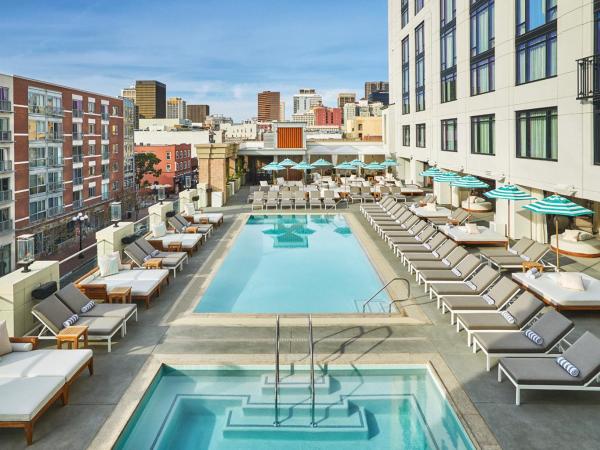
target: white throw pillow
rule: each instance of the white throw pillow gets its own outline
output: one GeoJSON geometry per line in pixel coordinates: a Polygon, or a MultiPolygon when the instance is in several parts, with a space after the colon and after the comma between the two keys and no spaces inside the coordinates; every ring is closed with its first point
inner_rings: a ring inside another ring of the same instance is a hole
{"type": "Polygon", "coordinates": [[[560,272],[558,280],[560,286],[566,289],[582,292],[585,291],[585,287],[583,283],[583,279],[579,273],[571,272],[560,272]]]}
{"type": "Polygon", "coordinates": [[[588,232],[583,231],[579,234],[578,239],[580,241],[586,241],[594,238],[594,236],[593,234],[588,232]]]}
{"type": "Polygon", "coordinates": [[[579,240],[579,236],[581,232],[580,230],[570,230],[568,229],[563,232],[562,236],[563,240],[571,242],[576,242],[579,240]]]}
{"type": "Polygon", "coordinates": [[[98,256],[98,265],[100,272],[100,277],[105,277],[119,273],[119,259],[113,254],[110,255],[104,256],[98,256]]]}
{"type": "Polygon", "coordinates": [[[485,199],[481,197],[475,197],[474,203],[484,203],[485,201],[485,199]]]}
{"type": "Polygon", "coordinates": [[[424,208],[428,211],[433,211],[433,212],[437,211],[436,203],[427,203],[424,208]]]}
{"type": "Polygon", "coordinates": [[[466,231],[469,234],[480,234],[480,232],[476,224],[474,223],[469,223],[465,225],[466,231]]]}
{"type": "Polygon", "coordinates": [[[7,328],[6,321],[0,321],[0,356],[12,352],[12,347],[9,338],[7,328]]]}
{"type": "Polygon", "coordinates": [[[167,229],[166,231],[166,226],[165,224],[161,222],[161,223],[152,227],[152,236],[155,238],[160,238],[166,235],[167,229]]]}
{"type": "Polygon", "coordinates": [[[193,216],[195,213],[195,209],[193,204],[192,203],[188,203],[184,205],[184,211],[186,216],[193,216]]]}

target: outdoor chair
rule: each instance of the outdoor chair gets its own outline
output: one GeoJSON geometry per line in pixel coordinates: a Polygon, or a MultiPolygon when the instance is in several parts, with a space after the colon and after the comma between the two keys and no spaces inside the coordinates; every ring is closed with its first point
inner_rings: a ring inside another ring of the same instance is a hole
{"type": "Polygon", "coordinates": [[[426,242],[420,243],[398,244],[394,246],[394,251],[396,255],[402,258],[402,254],[409,252],[415,253],[418,252],[427,253],[438,248],[440,246],[448,239],[443,233],[438,232],[428,240],[426,242]]]}
{"type": "Polygon", "coordinates": [[[447,239],[443,244],[436,249],[429,252],[403,252],[401,255],[401,261],[404,265],[408,265],[409,267],[414,263],[418,261],[440,261],[453,251],[459,245],[450,239],[447,239]]]}
{"type": "Polygon", "coordinates": [[[279,205],[278,192],[276,191],[270,191],[267,193],[267,197],[265,205],[265,209],[267,209],[268,210],[271,206],[275,209],[277,209],[279,205]]]}
{"type": "Polygon", "coordinates": [[[187,253],[183,252],[161,252],[153,248],[149,242],[142,238],[124,247],[124,252],[132,261],[137,266],[141,268],[145,268],[144,264],[151,259],[159,259],[161,262],[160,267],[170,270],[173,274],[174,278],[176,278],[177,270],[183,270],[183,264],[188,258],[187,253]],[[139,245],[143,241],[145,243],[143,248],[139,245]],[[148,253],[148,247],[153,249],[148,253]],[[169,256],[159,256],[162,254],[165,254],[169,256]]]}
{"type": "Polygon", "coordinates": [[[458,209],[453,210],[451,214],[446,218],[429,218],[428,220],[432,223],[436,225],[445,225],[449,223],[456,225],[460,225],[464,223],[470,216],[469,212],[468,212],[461,208],[456,208],[458,209]]]}
{"type": "Polygon", "coordinates": [[[480,249],[480,257],[482,260],[491,257],[512,257],[520,255],[533,245],[535,241],[529,238],[521,238],[512,246],[507,249],[503,248],[498,248],[480,249]]]}
{"type": "Polygon", "coordinates": [[[324,209],[328,209],[328,207],[330,208],[337,209],[337,204],[335,200],[334,193],[334,191],[330,190],[325,190],[324,192],[324,196],[323,203],[324,209]]]}
{"type": "Polygon", "coordinates": [[[548,245],[536,242],[529,247],[522,253],[518,255],[506,256],[490,256],[485,258],[490,266],[495,266],[499,271],[521,269],[523,262],[540,262],[543,257],[548,253],[550,249],[548,245]]]}
{"type": "Polygon", "coordinates": [[[296,209],[299,207],[307,208],[307,203],[304,191],[296,190],[297,191],[293,191],[294,207],[296,209]]]}
{"type": "MultiPolygon", "coordinates": [[[[479,271],[474,271],[463,281],[454,283],[450,282],[432,283],[430,286],[430,298],[433,299],[434,294],[436,297],[436,305],[439,310],[441,303],[441,298],[451,296],[479,295],[486,291],[498,278],[499,274],[495,271],[487,266],[483,266],[479,271]]],[[[469,258],[469,254],[459,265],[469,258]]]]}
{"type": "Polygon", "coordinates": [[[292,209],[294,205],[291,190],[290,192],[288,188],[281,193],[280,208],[282,209],[285,207],[292,209]]]}
{"type": "Polygon", "coordinates": [[[252,201],[252,205],[251,207],[253,211],[256,208],[264,209],[265,205],[264,192],[260,191],[256,191],[258,192],[254,192],[252,201]]]}
{"type": "Polygon", "coordinates": [[[317,206],[321,209],[322,208],[322,204],[319,191],[310,191],[309,194],[309,204],[310,208],[317,206]]]}

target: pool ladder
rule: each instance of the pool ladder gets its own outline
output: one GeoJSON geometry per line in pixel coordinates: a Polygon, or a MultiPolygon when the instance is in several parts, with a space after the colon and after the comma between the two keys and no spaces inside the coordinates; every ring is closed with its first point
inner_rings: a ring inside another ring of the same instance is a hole
{"type": "MultiPolygon", "coordinates": [[[[275,380],[274,403],[274,426],[277,427],[280,425],[279,416],[279,393],[280,371],[280,316],[276,315],[275,334],[275,380]]],[[[311,420],[310,424],[313,428],[317,426],[315,419],[315,404],[316,400],[315,379],[314,350],[313,330],[312,321],[312,316],[308,315],[308,346],[310,361],[310,381],[311,403],[311,420]]]]}
{"type": "Polygon", "coordinates": [[[400,300],[394,300],[390,302],[389,307],[389,313],[391,313],[392,307],[395,304],[402,301],[410,299],[411,295],[411,288],[409,279],[402,277],[395,277],[388,282],[371,297],[363,303],[362,308],[362,313],[364,314],[368,305],[383,291],[389,287],[393,282],[398,281],[402,281],[405,283],[407,290],[407,298],[400,300]]]}

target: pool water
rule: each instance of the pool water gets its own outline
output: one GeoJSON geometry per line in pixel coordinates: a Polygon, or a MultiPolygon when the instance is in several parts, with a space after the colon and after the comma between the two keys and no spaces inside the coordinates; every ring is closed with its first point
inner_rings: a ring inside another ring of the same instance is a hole
{"type": "MultiPolygon", "coordinates": [[[[361,312],[364,301],[376,293],[383,285],[364,251],[349,227],[343,215],[254,215],[250,216],[215,276],[196,307],[194,312],[207,313],[222,312],[245,313],[351,313],[361,312]]],[[[385,291],[378,295],[370,307],[369,312],[387,312],[389,297],[385,291]]]]}
{"type": "Polygon", "coordinates": [[[453,410],[425,366],[390,366],[373,368],[349,366],[319,372],[315,379],[315,426],[311,425],[311,397],[307,374],[299,370],[282,372],[280,386],[279,426],[274,426],[274,374],[268,367],[241,367],[234,368],[196,367],[163,367],[115,446],[119,449],[263,450],[269,448],[280,448],[290,450],[326,449],[345,450],[431,449],[464,450],[474,448],[453,410]]]}

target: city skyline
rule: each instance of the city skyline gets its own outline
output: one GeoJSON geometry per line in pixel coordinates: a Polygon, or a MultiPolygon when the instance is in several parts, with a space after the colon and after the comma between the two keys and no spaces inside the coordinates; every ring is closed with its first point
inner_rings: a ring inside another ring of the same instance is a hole
{"type": "Polygon", "coordinates": [[[359,0],[320,3],[308,0],[301,11],[271,0],[261,0],[251,5],[234,0],[223,4],[211,0],[198,4],[181,0],[171,4],[168,10],[159,1],[133,2],[119,5],[119,14],[101,2],[88,2],[75,9],[67,0],[53,2],[52,8],[10,0],[6,6],[7,24],[3,71],[118,96],[122,88],[132,85],[138,79],[154,79],[166,83],[168,97],[182,97],[189,103],[210,103],[212,113],[230,115],[237,121],[256,116],[256,94],[264,90],[279,91],[286,104],[286,115],[291,116],[291,97],[301,87],[317,88],[327,106],[336,106],[338,92],[356,92],[360,99],[365,80],[387,80],[387,1],[377,0],[367,10],[359,0]],[[179,33],[147,33],[148,26],[156,26],[158,16],[165,30],[175,26],[179,33]],[[348,26],[356,28],[356,40],[348,42],[347,35],[348,26]],[[369,33],[360,33],[359,29],[376,21],[380,26],[369,28],[369,33]],[[25,23],[37,23],[25,36],[21,31],[25,23]],[[90,27],[88,23],[102,23],[102,27],[90,27]],[[59,24],[66,22],[71,24],[68,29],[59,24]],[[118,29],[120,33],[108,33],[109,29],[118,29]],[[203,18],[200,24],[196,23],[198,16],[203,18]],[[306,11],[312,13],[307,21],[306,11]],[[180,14],[183,7],[189,12],[180,14]],[[270,17],[267,24],[262,17],[270,17]]]}

